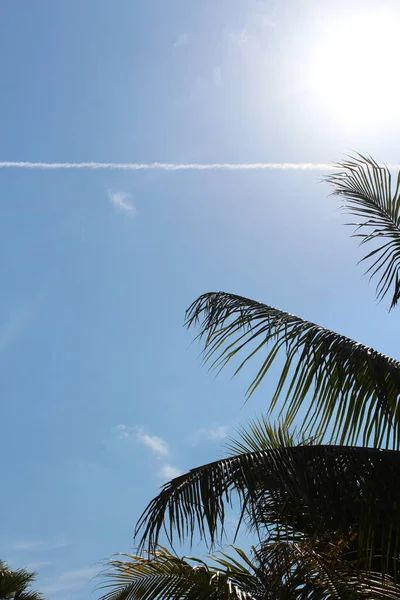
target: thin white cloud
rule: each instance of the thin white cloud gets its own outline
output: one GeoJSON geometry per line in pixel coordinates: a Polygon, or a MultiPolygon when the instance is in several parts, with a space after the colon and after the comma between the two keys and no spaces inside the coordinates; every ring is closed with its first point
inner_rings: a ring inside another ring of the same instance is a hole
{"type": "Polygon", "coordinates": [[[17,312],[1,327],[0,332],[0,353],[4,351],[19,337],[21,333],[25,328],[30,318],[32,311],[32,307],[28,306],[17,312]]]}
{"type": "Polygon", "coordinates": [[[71,583],[62,583],[48,584],[42,585],[40,590],[43,595],[48,596],[53,596],[74,590],[84,586],[80,583],[73,582],[71,583]]]}
{"type": "Polygon", "coordinates": [[[93,583],[93,578],[97,576],[101,571],[101,567],[84,567],[86,568],[69,571],[65,571],[59,575],[58,575],[56,583],[50,583],[41,587],[40,591],[47,596],[53,596],[61,593],[74,591],[93,583]]]}
{"type": "MultiPolygon", "coordinates": [[[[335,170],[334,165],[328,163],[306,162],[269,162],[247,163],[164,163],[160,162],[144,163],[92,162],[39,162],[17,161],[1,161],[0,168],[32,169],[45,170],[70,169],[115,170],[157,170],[170,171],[193,170],[229,170],[233,171],[250,170],[305,170],[318,171],[335,170]]],[[[392,169],[400,168],[400,164],[389,164],[388,167],[392,169]]]]}
{"type": "Polygon", "coordinates": [[[221,68],[218,66],[217,66],[213,69],[212,73],[212,77],[213,81],[216,86],[220,86],[222,81],[221,74],[221,68]]]}
{"type": "Polygon", "coordinates": [[[30,562],[24,567],[29,571],[35,571],[43,569],[51,565],[52,565],[52,563],[48,561],[38,561],[34,562],[30,562]]]}
{"type": "Polygon", "coordinates": [[[36,295],[26,301],[19,307],[13,307],[14,309],[12,313],[6,321],[0,325],[0,353],[5,351],[20,337],[35,313],[39,308],[43,300],[45,293],[42,289],[36,295]]]}
{"type": "Polygon", "coordinates": [[[201,428],[194,432],[191,437],[193,444],[197,444],[203,441],[216,442],[222,441],[228,437],[230,427],[227,425],[216,425],[205,428],[201,428]]]}
{"type": "Polygon", "coordinates": [[[115,429],[118,438],[126,440],[133,437],[136,441],[144,445],[150,449],[152,453],[159,457],[169,455],[169,450],[167,442],[158,436],[153,436],[145,433],[143,429],[139,427],[131,427],[124,424],[120,424],[115,429]]]}
{"type": "Polygon", "coordinates": [[[34,540],[30,539],[22,540],[17,540],[11,543],[11,547],[15,550],[32,551],[36,551],[49,550],[64,547],[68,544],[67,540],[62,536],[61,536],[53,540],[34,540]]]}
{"type": "Polygon", "coordinates": [[[123,212],[133,217],[136,213],[136,209],[130,200],[130,195],[122,191],[116,191],[108,190],[107,194],[110,201],[119,211],[123,212]]]}
{"type": "Polygon", "coordinates": [[[74,570],[66,571],[58,575],[56,583],[50,583],[41,587],[41,591],[44,595],[51,596],[61,593],[77,590],[92,583],[92,579],[98,575],[101,570],[100,567],[93,566],[74,570]]]}
{"type": "Polygon", "coordinates": [[[99,566],[90,566],[92,567],[87,567],[74,570],[66,571],[60,575],[60,580],[70,582],[82,582],[80,581],[88,582],[94,577],[99,574],[100,568],[99,566]]]}
{"type": "Polygon", "coordinates": [[[262,26],[266,27],[273,28],[277,27],[277,23],[271,19],[265,16],[261,18],[261,22],[262,26]]]}
{"type": "Polygon", "coordinates": [[[263,42],[265,39],[265,29],[276,29],[277,25],[275,18],[276,14],[276,5],[271,7],[271,2],[265,2],[258,0],[249,0],[247,13],[244,19],[243,26],[237,29],[230,30],[228,33],[229,40],[235,44],[243,48],[247,45],[253,46],[253,50],[257,50],[253,45],[258,41],[263,42]],[[249,44],[251,42],[254,44],[249,44]]]}
{"type": "Polygon", "coordinates": [[[182,471],[178,469],[178,468],[168,464],[164,464],[158,475],[165,480],[169,480],[177,477],[182,474],[182,471]]]}
{"type": "Polygon", "coordinates": [[[173,48],[178,48],[182,46],[187,45],[189,41],[189,34],[186,32],[184,32],[177,36],[177,37],[173,42],[172,44],[173,48]]]}
{"type": "Polygon", "coordinates": [[[229,32],[229,39],[234,43],[238,45],[242,45],[247,43],[249,38],[249,33],[248,28],[244,27],[242,28],[237,30],[233,30],[229,32]]]}
{"type": "Polygon", "coordinates": [[[133,428],[129,427],[124,424],[119,424],[115,429],[118,438],[121,439],[127,439],[131,436],[133,432],[133,428]]]}
{"type": "Polygon", "coordinates": [[[143,432],[142,428],[136,428],[136,437],[137,441],[143,444],[149,448],[152,452],[158,456],[167,456],[169,453],[168,444],[162,439],[156,436],[151,436],[143,432]]]}

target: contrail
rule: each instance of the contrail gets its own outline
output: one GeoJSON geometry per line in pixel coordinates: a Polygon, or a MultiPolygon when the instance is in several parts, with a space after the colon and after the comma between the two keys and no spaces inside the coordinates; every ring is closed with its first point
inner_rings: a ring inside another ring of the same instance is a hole
{"type": "MultiPolygon", "coordinates": [[[[181,171],[188,171],[192,170],[196,171],[215,170],[237,171],[256,170],[277,170],[288,171],[292,170],[309,171],[321,171],[334,170],[338,167],[334,164],[310,162],[269,162],[247,163],[169,163],[157,162],[147,163],[133,162],[129,163],[107,162],[41,162],[19,161],[0,161],[0,169],[28,169],[47,170],[70,169],[109,170],[125,170],[129,171],[144,170],[181,171]]],[[[390,169],[396,169],[400,168],[400,164],[389,164],[385,166],[390,169]]]]}
{"type": "Polygon", "coordinates": [[[8,168],[23,169],[53,170],[62,169],[87,169],[94,170],[98,169],[107,170],[156,170],[171,171],[194,170],[224,170],[231,171],[254,170],[304,170],[308,171],[331,170],[335,168],[332,164],[325,163],[277,162],[243,163],[164,163],[160,162],[144,163],[135,162],[129,163],[103,162],[41,162],[19,161],[0,161],[0,168],[4,169],[8,168]]]}

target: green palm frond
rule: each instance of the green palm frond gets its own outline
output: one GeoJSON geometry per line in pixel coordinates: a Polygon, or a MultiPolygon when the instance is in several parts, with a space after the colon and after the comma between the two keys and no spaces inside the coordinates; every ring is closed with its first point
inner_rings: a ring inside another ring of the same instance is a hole
{"type": "MultiPolygon", "coordinates": [[[[373,600],[394,600],[400,598],[400,588],[392,577],[368,570],[362,570],[354,560],[349,560],[347,542],[334,535],[320,538],[304,538],[298,541],[268,540],[257,553],[258,563],[265,572],[276,574],[277,588],[275,598],[279,596],[279,582],[284,590],[289,589],[294,591],[293,597],[297,600],[328,600],[339,599],[354,600],[362,598],[373,600]]],[[[261,572],[258,577],[263,577],[261,572]]]]}
{"type": "Polygon", "coordinates": [[[238,438],[230,438],[226,447],[229,453],[233,455],[248,452],[268,450],[274,448],[278,448],[312,444],[317,442],[317,438],[313,437],[307,437],[297,432],[297,428],[285,422],[284,420],[273,423],[263,414],[261,417],[250,420],[246,427],[240,427],[238,430],[238,438]]]}
{"type": "Polygon", "coordinates": [[[14,600],[43,600],[43,596],[39,592],[31,591],[27,591],[23,592],[19,592],[14,595],[14,600]]]}
{"type": "MultiPolygon", "coordinates": [[[[171,540],[176,536],[181,541],[187,538],[191,541],[195,531],[212,545],[221,538],[224,528],[226,507],[237,495],[242,512],[249,515],[259,530],[274,527],[279,530],[309,535],[328,532],[357,535],[359,554],[368,562],[369,551],[380,555],[384,563],[400,552],[400,452],[358,447],[307,445],[239,454],[196,468],[164,485],[159,495],[150,502],[137,523],[136,534],[141,533],[141,544],[151,547],[157,543],[161,532],[165,531],[171,540]]],[[[383,571],[389,571],[388,565],[382,564],[383,571]]]]}
{"type": "Polygon", "coordinates": [[[16,598],[23,600],[42,600],[42,595],[29,589],[36,578],[35,573],[29,572],[23,568],[14,570],[10,569],[5,561],[0,560],[0,599],[16,598]]]}
{"type": "Polygon", "coordinates": [[[211,568],[204,562],[198,559],[180,558],[170,552],[165,548],[160,546],[145,557],[129,554],[123,559],[110,560],[110,571],[104,575],[111,581],[102,587],[110,590],[102,596],[102,600],[229,600],[253,600],[250,595],[233,582],[228,572],[224,572],[211,568]]]}
{"type": "Polygon", "coordinates": [[[210,565],[197,558],[180,558],[161,546],[146,556],[127,554],[123,558],[110,561],[110,569],[104,576],[110,581],[100,588],[108,590],[100,600],[277,600],[399,600],[400,590],[392,578],[360,570],[344,558],[342,544],[332,540],[311,540],[292,542],[271,539],[260,549],[252,548],[250,555],[233,546],[234,556],[222,552],[209,557],[210,565]]]}
{"type": "Polygon", "coordinates": [[[270,412],[276,407],[282,394],[281,414],[285,410],[285,421],[290,424],[307,401],[308,407],[304,420],[304,431],[311,435],[322,436],[330,429],[332,442],[355,444],[360,436],[364,445],[398,447],[400,442],[400,415],[399,411],[400,375],[400,363],[362,344],[289,313],[250,299],[223,292],[211,292],[201,296],[188,308],[185,323],[189,326],[200,325],[199,337],[205,339],[203,360],[211,362],[211,368],[220,369],[245,349],[247,356],[241,360],[235,374],[255,355],[264,352],[261,365],[247,392],[248,397],[255,391],[277,357],[282,354],[286,357],[277,386],[270,402],[270,412]]]}
{"type": "Polygon", "coordinates": [[[390,309],[394,307],[400,299],[400,171],[397,177],[396,188],[392,189],[391,173],[387,167],[378,165],[372,158],[361,155],[334,165],[340,170],[325,178],[334,188],[334,195],[340,196],[343,200],[343,207],[345,211],[361,219],[360,223],[350,223],[357,227],[354,236],[361,238],[361,244],[372,242],[374,247],[361,261],[370,260],[371,264],[365,273],[372,277],[379,277],[376,290],[377,298],[381,300],[388,294],[392,294],[390,309]]]}
{"type": "Polygon", "coordinates": [[[299,543],[278,542],[269,543],[261,551],[253,548],[249,557],[241,549],[234,548],[234,557],[222,552],[209,557],[212,566],[197,558],[179,558],[160,546],[145,558],[139,555],[126,555],[123,559],[110,561],[111,570],[105,576],[111,580],[103,588],[110,589],[101,600],[207,600],[211,599],[226,600],[232,599],[275,600],[399,600],[399,589],[391,578],[354,569],[347,561],[341,560],[341,548],[336,545],[306,540],[299,543]]]}
{"type": "MultiPolygon", "coordinates": [[[[240,427],[237,432],[237,437],[229,439],[226,445],[226,450],[230,456],[268,450],[278,448],[284,448],[313,443],[313,439],[307,439],[302,435],[298,434],[296,428],[289,425],[284,421],[272,424],[264,414],[261,417],[250,420],[246,427],[240,427]]],[[[254,522],[255,516],[246,514],[243,511],[237,525],[234,541],[244,522],[246,524],[249,531],[254,530],[254,522]]]]}

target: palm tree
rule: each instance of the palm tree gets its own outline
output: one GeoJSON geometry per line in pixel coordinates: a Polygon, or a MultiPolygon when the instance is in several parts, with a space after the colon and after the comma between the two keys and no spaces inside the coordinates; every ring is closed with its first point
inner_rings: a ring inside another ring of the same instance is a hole
{"type": "MultiPolygon", "coordinates": [[[[266,419],[252,424],[226,458],[196,468],[164,485],[159,495],[150,502],[137,523],[136,533],[141,535],[139,548],[154,551],[163,530],[171,541],[192,538],[196,532],[213,547],[223,533],[227,507],[236,493],[240,507],[240,522],[251,526],[259,536],[257,560],[262,557],[262,582],[268,588],[273,574],[283,587],[269,595],[261,591],[262,598],[400,598],[395,582],[399,578],[400,535],[400,362],[338,333],[266,304],[225,292],[210,292],[199,297],[187,311],[186,322],[189,327],[199,325],[199,337],[204,340],[204,359],[218,370],[240,357],[235,372],[262,356],[246,394],[252,396],[278,357],[285,359],[267,410],[269,417],[277,410],[283,426],[272,428],[266,419]],[[301,413],[305,413],[297,442],[287,431],[301,413]],[[297,572],[300,576],[292,587],[287,585],[297,572]]],[[[390,171],[369,158],[360,155],[339,164],[327,179],[343,202],[343,209],[359,218],[355,233],[370,249],[363,259],[371,263],[366,273],[377,278],[377,298],[381,300],[391,294],[390,309],[400,300],[400,173],[393,191],[390,171]]],[[[151,600],[151,596],[133,594],[120,597],[151,600]]]]}
{"type": "Polygon", "coordinates": [[[34,573],[29,572],[25,569],[11,570],[3,560],[0,560],[0,600],[42,600],[42,595],[30,589],[31,584],[34,582],[36,577],[34,573]]]}
{"type": "Polygon", "coordinates": [[[110,560],[109,570],[105,575],[109,582],[101,587],[109,590],[102,596],[102,600],[295,600],[299,599],[316,600],[364,600],[393,599],[399,597],[400,589],[390,578],[383,579],[380,573],[363,572],[358,571],[356,576],[349,563],[340,559],[341,550],[338,543],[334,545],[325,540],[291,543],[276,539],[259,549],[252,547],[250,558],[240,549],[233,547],[233,556],[221,552],[209,558],[211,565],[197,558],[189,557],[180,558],[165,548],[158,546],[145,556],[128,554],[122,559],[110,560]]]}

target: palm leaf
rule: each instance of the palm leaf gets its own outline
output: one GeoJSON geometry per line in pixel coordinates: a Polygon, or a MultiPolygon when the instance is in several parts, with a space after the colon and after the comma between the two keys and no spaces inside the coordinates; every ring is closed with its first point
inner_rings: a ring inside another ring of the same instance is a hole
{"type": "Polygon", "coordinates": [[[392,296],[390,309],[394,307],[400,298],[400,171],[397,177],[397,181],[394,191],[392,187],[391,174],[388,168],[380,166],[371,158],[360,155],[339,163],[335,166],[340,170],[325,178],[329,183],[333,185],[334,193],[343,199],[343,207],[345,211],[361,219],[359,223],[350,223],[356,226],[355,237],[361,237],[361,245],[371,241],[374,247],[361,261],[369,260],[371,264],[366,272],[371,278],[378,277],[376,292],[379,300],[383,299],[389,292],[392,296]]]}
{"type": "Polygon", "coordinates": [[[400,589],[392,577],[378,573],[360,569],[356,561],[349,560],[347,553],[348,548],[346,541],[334,535],[329,536],[306,538],[296,541],[284,541],[280,539],[269,539],[257,553],[258,563],[270,574],[274,572],[277,576],[277,588],[275,598],[279,596],[279,579],[282,583],[284,589],[290,589],[294,591],[293,597],[297,600],[319,600],[338,599],[355,600],[361,598],[375,600],[394,600],[400,598],[400,589]]]}
{"type": "Polygon", "coordinates": [[[263,414],[261,417],[250,420],[246,427],[240,427],[237,432],[239,437],[229,439],[226,447],[230,454],[237,454],[262,450],[268,450],[272,448],[278,448],[302,445],[307,445],[316,443],[317,438],[311,437],[307,437],[298,433],[297,428],[283,420],[273,423],[263,414]]]}
{"type": "Polygon", "coordinates": [[[192,541],[195,530],[212,545],[222,537],[224,530],[226,506],[237,496],[241,509],[249,514],[257,528],[274,527],[292,537],[299,532],[308,536],[328,532],[356,535],[359,555],[368,563],[371,551],[382,557],[382,571],[390,571],[388,562],[400,552],[400,452],[356,447],[310,445],[284,448],[272,448],[268,450],[239,454],[196,468],[164,485],[159,495],[150,502],[138,522],[135,534],[141,534],[141,544],[151,547],[158,542],[160,533],[164,530],[172,541],[175,536],[181,541],[188,538],[192,541]]]}
{"type": "Polygon", "coordinates": [[[254,392],[280,353],[286,355],[281,374],[270,403],[270,412],[277,406],[281,393],[285,392],[280,412],[286,410],[285,417],[287,423],[291,423],[308,399],[309,403],[304,420],[305,430],[314,435],[320,436],[331,430],[331,442],[355,444],[361,434],[363,445],[398,447],[400,440],[399,396],[400,388],[400,363],[362,344],[296,316],[259,302],[224,292],[212,292],[200,296],[189,308],[186,315],[186,324],[190,327],[199,323],[200,329],[199,337],[204,338],[204,361],[211,361],[211,368],[220,369],[243,350],[247,349],[247,356],[240,362],[235,374],[257,353],[265,351],[261,365],[247,391],[248,397],[254,392]]]}
{"type": "Polygon", "coordinates": [[[105,575],[111,581],[102,587],[109,590],[101,600],[206,600],[210,599],[225,600],[233,599],[272,600],[358,600],[362,599],[381,600],[399,599],[399,590],[392,579],[361,571],[346,561],[341,560],[342,549],[338,544],[314,539],[291,543],[271,539],[259,550],[252,548],[250,556],[238,548],[234,548],[234,557],[223,552],[209,557],[212,566],[197,558],[179,558],[161,546],[144,557],[140,555],[125,555],[123,560],[119,559],[110,561],[110,571],[105,575]]]}
{"type": "Polygon", "coordinates": [[[180,558],[170,552],[166,548],[160,547],[150,553],[145,557],[138,555],[126,555],[124,560],[119,559],[110,561],[111,570],[105,576],[112,581],[102,587],[110,590],[102,596],[102,600],[154,600],[158,599],[175,600],[244,600],[252,597],[238,586],[234,584],[228,573],[213,569],[204,562],[197,559],[180,558]]]}
{"type": "Polygon", "coordinates": [[[36,579],[35,573],[29,572],[23,568],[14,570],[10,569],[5,561],[0,560],[0,598],[10,598],[14,597],[23,600],[42,600],[42,595],[35,591],[29,589],[31,585],[36,579]]]}

